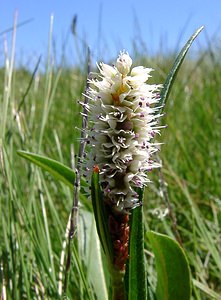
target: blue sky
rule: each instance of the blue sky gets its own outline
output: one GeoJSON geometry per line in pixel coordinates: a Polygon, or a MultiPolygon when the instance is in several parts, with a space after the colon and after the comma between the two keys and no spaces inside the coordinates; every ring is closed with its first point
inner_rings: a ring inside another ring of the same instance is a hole
{"type": "Polygon", "coordinates": [[[29,0],[0,0],[0,60],[3,60],[3,44],[5,38],[10,46],[11,32],[4,34],[1,33],[12,26],[15,11],[18,10],[18,23],[32,19],[29,23],[18,28],[16,40],[16,48],[17,60],[21,60],[26,65],[41,54],[45,55],[47,51],[48,35],[51,13],[54,17],[53,35],[56,45],[57,53],[60,54],[62,42],[66,41],[66,50],[67,56],[71,63],[78,63],[79,57],[76,52],[76,45],[72,35],[70,33],[70,26],[73,16],[77,14],[77,31],[79,36],[87,41],[93,52],[93,60],[107,59],[111,57],[115,57],[118,52],[123,49],[130,51],[132,47],[132,41],[142,39],[143,46],[147,49],[148,53],[152,54],[159,50],[165,51],[180,48],[193,32],[202,25],[206,26],[204,32],[198,39],[195,47],[199,49],[205,45],[206,35],[212,42],[215,36],[218,40],[220,36],[219,31],[221,27],[221,0],[187,0],[183,1],[175,0],[156,0],[152,1],[148,0],[129,0],[125,1],[115,0],[103,0],[98,1],[82,0],[78,1],[58,0],[54,1],[44,0],[33,1],[29,0]]]}

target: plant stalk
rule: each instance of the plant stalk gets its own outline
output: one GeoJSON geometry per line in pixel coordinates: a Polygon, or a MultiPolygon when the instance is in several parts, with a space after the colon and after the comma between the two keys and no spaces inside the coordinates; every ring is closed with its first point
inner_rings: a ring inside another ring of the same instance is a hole
{"type": "Polygon", "coordinates": [[[125,271],[121,271],[116,269],[112,269],[110,273],[111,277],[111,284],[112,300],[126,300],[126,295],[125,290],[124,279],[125,271]]]}

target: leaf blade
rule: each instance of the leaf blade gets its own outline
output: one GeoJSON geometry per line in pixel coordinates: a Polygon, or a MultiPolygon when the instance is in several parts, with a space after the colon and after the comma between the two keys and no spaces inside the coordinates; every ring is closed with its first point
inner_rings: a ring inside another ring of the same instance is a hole
{"type": "MultiPolygon", "coordinates": [[[[187,53],[193,42],[200,33],[203,30],[204,26],[201,26],[189,39],[184,46],[180,52],[175,60],[173,65],[169,73],[163,86],[163,88],[161,92],[161,97],[159,102],[158,105],[160,107],[165,105],[167,100],[173,84],[177,74],[187,53]]],[[[161,112],[163,108],[161,108],[160,111],[161,112]]]]}
{"type": "Polygon", "coordinates": [[[113,251],[112,246],[111,239],[108,227],[108,223],[107,216],[101,191],[99,181],[99,172],[97,172],[93,171],[91,181],[91,195],[93,208],[96,224],[98,235],[102,245],[104,252],[106,255],[109,265],[112,265],[113,259],[113,251]]]}
{"type": "Polygon", "coordinates": [[[183,250],[178,243],[174,240],[165,235],[151,231],[147,233],[147,234],[155,256],[156,261],[157,277],[157,288],[156,292],[158,300],[172,300],[176,299],[183,300],[189,300],[191,295],[191,278],[189,265],[185,254],[183,250]]]}
{"type": "MultiPolygon", "coordinates": [[[[147,285],[146,272],[144,260],[144,234],[143,213],[143,209],[142,205],[141,205],[134,209],[133,208],[130,218],[130,231],[129,254],[129,260],[127,272],[126,276],[128,293],[128,300],[148,299],[147,296],[147,285]]],[[[139,198],[142,202],[143,193],[142,189],[139,192],[139,198]]]]}
{"type": "MultiPolygon", "coordinates": [[[[72,169],[57,161],[42,155],[37,154],[30,152],[21,150],[17,150],[17,154],[23,158],[24,158],[38,166],[42,169],[48,172],[58,180],[62,182],[70,188],[73,189],[74,185],[75,177],[75,173],[72,169]]],[[[84,195],[83,196],[84,192],[83,187],[81,190],[81,194],[80,198],[81,202],[88,211],[92,211],[92,205],[84,195]]],[[[86,186],[86,182],[82,179],[81,180],[81,186],[86,186]]]]}

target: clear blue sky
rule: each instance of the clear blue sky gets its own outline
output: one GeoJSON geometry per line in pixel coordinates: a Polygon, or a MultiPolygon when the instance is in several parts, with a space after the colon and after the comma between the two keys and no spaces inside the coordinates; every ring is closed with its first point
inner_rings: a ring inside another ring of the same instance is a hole
{"type": "Polygon", "coordinates": [[[3,59],[3,43],[5,36],[10,45],[11,32],[6,33],[6,36],[1,33],[12,26],[14,13],[18,10],[18,23],[31,19],[31,22],[17,29],[16,48],[17,60],[21,60],[24,64],[34,59],[41,54],[46,54],[50,19],[50,15],[54,14],[54,23],[53,32],[57,50],[60,53],[62,43],[66,38],[67,55],[72,63],[77,63],[78,57],[76,53],[76,48],[73,37],[69,34],[71,21],[74,15],[77,15],[77,33],[87,41],[93,52],[93,56],[94,60],[106,59],[110,57],[114,57],[120,50],[125,49],[130,52],[133,39],[139,39],[140,36],[150,54],[154,53],[159,49],[167,50],[176,48],[182,32],[182,37],[179,44],[179,48],[193,32],[202,25],[206,26],[204,32],[199,38],[196,46],[199,48],[205,44],[205,32],[211,41],[215,37],[220,38],[219,30],[221,27],[221,0],[187,0],[183,1],[175,0],[127,0],[123,1],[117,0],[91,0],[62,0],[35,0],[0,0],[0,61],[3,59]]]}

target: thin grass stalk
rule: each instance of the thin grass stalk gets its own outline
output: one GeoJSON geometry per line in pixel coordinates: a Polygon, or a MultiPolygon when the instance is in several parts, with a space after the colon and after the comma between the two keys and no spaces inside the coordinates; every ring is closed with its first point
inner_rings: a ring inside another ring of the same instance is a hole
{"type": "Polygon", "coordinates": [[[64,269],[65,261],[65,256],[66,250],[68,243],[69,234],[70,230],[70,225],[71,215],[70,213],[68,220],[68,221],[65,232],[65,237],[62,244],[62,249],[60,257],[59,271],[58,278],[58,295],[62,296],[63,288],[63,275],[65,268],[64,269]]]}
{"type": "Polygon", "coordinates": [[[162,192],[164,201],[165,201],[166,205],[168,209],[169,213],[168,213],[172,223],[172,230],[174,235],[176,239],[180,245],[181,246],[183,246],[182,239],[177,227],[177,219],[172,207],[169,197],[168,191],[167,189],[167,185],[164,178],[162,170],[160,168],[159,172],[159,176],[160,188],[162,192]]]}
{"type": "MultiPolygon", "coordinates": [[[[67,287],[68,275],[71,263],[71,242],[73,238],[75,235],[78,222],[78,208],[80,187],[81,173],[80,171],[83,157],[85,150],[86,140],[85,142],[86,135],[87,121],[88,123],[87,112],[86,107],[85,107],[88,101],[87,97],[85,96],[84,100],[84,104],[82,118],[82,127],[80,140],[80,144],[77,162],[76,169],[75,168],[76,178],[74,184],[73,205],[72,204],[70,223],[69,239],[68,246],[68,250],[66,266],[65,275],[64,291],[66,292],[67,287]]],[[[90,51],[88,47],[87,72],[87,77],[90,72],[91,66],[90,55],[90,51]]],[[[87,93],[88,85],[88,81],[86,84],[86,91],[87,93]]]]}
{"type": "Polygon", "coordinates": [[[42,144],[43,134],[44,136],[44,131],[46,124],[49,112],[50,104],[50,97],[52,85],[52,76],[53,62],[51,56],[51,47],[53,31],[53,22],[54,18],[52,14],[50,20],[50,25],[48,39],[48,47],[47,60],[46,71],[45,90],[45,95],[43,101],[44,101],[44,105],[42,118],[40,132],[39,136],[38,151],[40,150],[42,144]]]}
{"type": "Polygon", "coordinates": [[[2,143],[3,138],[4,140],[6,130],[8,113],[10,96],[11,94],[11,88],[13,71],[14,65],[15,53],[16,33],[17,15],[17,11],[14,16],[14,21],[12,39],[11,50],[10,59],[8,58],[7,53],[7,46],[5,43],[5,76],[4,93],[3,97],[2,118],[1,126],[0,139],[0,147],[2,143]]]}
{"type": "Polygon", "coordinates": [[[215,261],[220,271],[221,269],[221,265],[220,254],[217,249],[213,239],[206,225],[202,220],[202,218],[199,210],[197,206],[193,201],[191,196],[185,183],[182,183],[179,178],[171,168],[170,167],[170,172],[173,176],[176,182],[183,194],[186,198],[187,199],[192,211],[192,213],[196,222],[198,226],[198,229],[209,250],[215,261]]]}
{"type": "Polygon", "coordinates": [[[51,240],[48,223],[48,219],[47,215],[44,200],[45,202],[43,195],[41,191],[42,190],[41,183],[40,175],[38,172],[38,178],[37,176],[39,188],[39,194],[41,206],[43,218],[44,224],[44,228],[46,236],[46,239],[48,250],[49,259],[50,263],[50,267],[53,280],[56,282],[56,276],[54,264],[53,252],[52,247],[51,240]]]}

